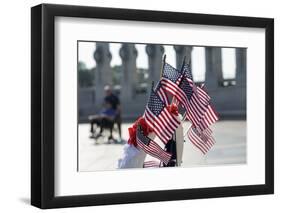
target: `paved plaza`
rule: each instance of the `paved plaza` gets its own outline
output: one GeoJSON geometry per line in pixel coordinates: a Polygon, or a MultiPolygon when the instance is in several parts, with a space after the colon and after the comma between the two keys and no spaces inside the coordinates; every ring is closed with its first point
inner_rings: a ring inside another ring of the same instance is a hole
{"type": "MultiPolygon", "coordinates": [[[[247,149],[246,142],[246,121],[220,121],[212,126],[214,136],[216,143],[206,156],[204,155],[193,146],[185,136],[186,141],[184,144],[182,167],[199,166],[210,166],[228,164],[242,164],[246,163],[246,156],[247,149]]],[[[105,132],[105,137],[102,137],[97,140],[90,138],[89,128],[89,124],[79,124],[79,139],[78,143],[79,151],[79,171],[115,170],[118,165],[118,160],[122,157],[124,145],[128,138],[128,129],[133,123],[124,123],[122,126],[122,136],[124,140],[123,142],[109,144],[107,140],[106,131],[105,132]]],[[[186,130],[190,124],[186,122],[184,125],[184,130],[186,130]]],[[[115,138],[118,138],[116,130],[114,133],[115,138]]]]}

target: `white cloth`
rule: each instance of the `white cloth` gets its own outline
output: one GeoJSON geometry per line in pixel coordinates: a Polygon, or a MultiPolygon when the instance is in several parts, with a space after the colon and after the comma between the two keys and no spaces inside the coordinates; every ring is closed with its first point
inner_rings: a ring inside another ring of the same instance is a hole
{"type": "MultiPolygon", "coordinates": [[[[143,168],[143,164],[147,154],[142,150],[141,149],[137,149],[134,145],[125,144],[124,147],[124,152],[122,158],[121,157],[118,161],[118,167],[119,169],[128,168],[143,168]]],[[[155,137],[155,133],[150,133],[148,136],[153,140],[155,137]]]]}
{"type": "Polygon", "coordinates": [[[119,169],[128,168],[142,168],[144,160],[145,160],[146,154],[144,151],[138,149],[133,145],[125,144],[124,147],[124,152],[122,158],[121,157],[118,161],[118,167],[119,169]]]}

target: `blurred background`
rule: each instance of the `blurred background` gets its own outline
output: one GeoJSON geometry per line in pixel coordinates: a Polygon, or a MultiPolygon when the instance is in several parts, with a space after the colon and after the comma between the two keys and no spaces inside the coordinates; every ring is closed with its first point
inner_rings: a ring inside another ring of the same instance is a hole
{"type": "MultiPolygon", "coordinates": [[[[83,41],[78,41],[78,62],[77,66],[78,72],[78,104],[79,140],[78,171],[91,171],[113,169],[117,168],[117,161],[122,155],[123,144],[128,140],[128,129],[137,118],[143,114],[151,86],[152,81],[157,82],[159,81],[163,55],[166,54],[166,62],[179,69],[185,56],[191,64],[193,77],[196,84],[204,83],[208,92],[212,99],[212,103],[219,115],[220,121],[213,125],[214,135],[217,143],[204,158],[198,157],[198,153],[185,153],[182,166],[233,164],[246,163],[246,52],[247,48],[231,48],[171,45],[149,44],[116,43],[83,41]],[[113,92],[120,101],[121,112],[120,129],[115,124],[113,129],[114,143],[108,142],[108,133],[104,130],[103,137],[96,139],[90,137],[90,131],[89,116],[97,114],[102,108],[105,95],[104,89],[105,85],[111,85],[113,92]]],[[[185,149],[191,149],[189,142],[185,144],[185,149]]],[[[188,127],[188,122],[184,125],[188,127]]]]}

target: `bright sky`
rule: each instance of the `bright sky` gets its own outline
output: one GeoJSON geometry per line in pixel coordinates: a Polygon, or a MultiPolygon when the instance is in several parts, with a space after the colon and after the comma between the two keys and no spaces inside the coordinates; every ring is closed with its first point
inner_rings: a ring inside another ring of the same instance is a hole
{"type": "MultiPolygon", "coordinates": [[[[192,66],[193,76],[195,81],[204,81],[205,71],[205,47],[194,47],[192,51],[192,66]]],[[[235,62],[235,48],[222,48],[222,62],[223,74],[224,78],[235,78],[235,71],[236,67],[235,62]]],[[[79,60],[85,63],[87,68],[91,68],[96,66],[95,60],[94,60],[93,56],[95,49],[95,42],[79,42],[79,60]]],[[[148,68],[148,58],[146,53],[144,44],[136,44],[136,48],[138,52],[137,63],[137,68],[148,68]]],[[[120,43],[110,43],[110,50],[112,55],[111,66],[117,65],[121,65],[121,59],[119,55],[119,52],[121,45],[120,43]]],[[[170,64],[175,67],[176,65],[176,56],[174,51],[173,46],[165,45],[164,47],[164,51],[166,55],[166,61],[170,64]]]]}

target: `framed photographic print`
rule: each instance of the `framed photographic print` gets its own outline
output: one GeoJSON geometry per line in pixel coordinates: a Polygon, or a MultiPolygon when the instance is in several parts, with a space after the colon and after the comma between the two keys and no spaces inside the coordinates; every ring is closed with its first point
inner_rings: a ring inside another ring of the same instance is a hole
{"type": "Polygon", "coordinates": [[[244,17],[186,13],[77,6],[43,4],[31,8],[31,98],[32,125],[31,144],[31,204],[40,208],[51,208],[98,205],[176,200],[250,195],[271,194],[274,190],[274,20],[269,18],[244,17]]]}

